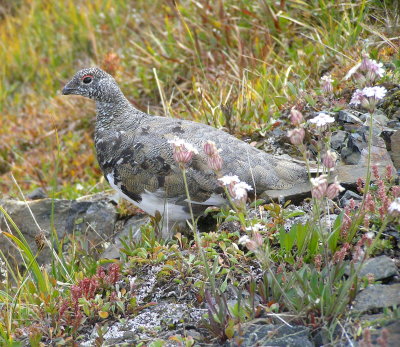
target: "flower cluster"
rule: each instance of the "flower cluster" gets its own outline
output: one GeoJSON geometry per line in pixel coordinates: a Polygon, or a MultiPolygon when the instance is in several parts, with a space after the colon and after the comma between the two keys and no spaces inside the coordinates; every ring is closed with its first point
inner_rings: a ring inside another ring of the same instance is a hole
{"type": "Polygon", "coordinates": [[[168,143],[171,143],[173,147],[173,157],[176,162],[183,167],[192,160],[194,154],[198,154],[197,150],[194,146],[187,142],[182,139],[176,137],[172,140],[168,141],[168,143]]]}
{"type": "Polygon", "coordinates": [[[334,118],[323,112],[320,112],[317,116],[309,120],[308,122],[317,128],[317,129],[322,131],[326,129],[329,125],[335,121],[335,118],[334,118]]]}
{"type": "Polygon", "coordinates": [[[328,150],[323,157],[322,163],[327,169],[331,169],[335,167],[337,158],[337,154],[334,152],[330,150],[328,150]]]}
{"type": "Polygon", "coordinates": [[[366,87],[362,89],[357,89],[354,93],[349,104],[357,106],[359,105],[367,110],[372,113],[374,110],[379,100],[383,99],[387,92],[387,90],[383,87],[376,86],[374,87],[366,87]]]}
{"type": "Polygon", "coordinates": [[[297,127],[292,130],[288,131],[287,135],[289,139],[292,144],[297,146],[302,144],[305,136],[305,131],[303,127],[302,126],[303,121],[304,123],[304,119],[302,113],[294,108],[292,108],[290,114],[290,120],[293,125],[297,127]]]}
{"type": "Polygon", "coordinates": [[[207,156],[207,161],[208,165],[213,171],[217,172],[221,171],[223,163],[223,161],[219,153],[220,153],[221,149],[217,149],[216,144],[212,141],[208,140],[203,146],[203,150],[207,156]]]}
{"type": "Polygon", "coordinates": [[[321,78],[322,84],[322,89],[325,94],[332,94],[333,92],[333,87],[332,82],[334,82],[334,81],[331,77],[331,75],[325,75],[321,78]]]}
{"type": "Polygon", "coordinates": [[[349,71],[345,77],[345,81],[352,77],[359,85],[370,85],[376,81],[379,78],[383,77],[385,71],[383,68],[383,64],[376,61],[372,59],[365,55],[360,63],[356,65],[351,69],[349,71]]]}
{"type": "Polygon", "coordinates": [[[258,232],[254,232],[252,238],[251,238],[247,235],[241,236],[238,242],[242,245],[246,247],[248,250],[253,251],[259,248],[263,245],[263,239],[262,235],[258,232]]]}
{"type": "Polygon", "coordinates": [[[254,189],[251,186],[244,182],[240,181],[240,179],[235,175],[231,176],[227,175],[219,179],[218,179],[224,187],[225,186],[226,186],[230,195],[235,202],[244,203],[247,201],[247,196],[248,196],[247,192],[254,189]]]}
{"type": "Polygon", "coordinates": [[[320,200],[321,199],[325,197],[329,199],[333,199],[338,196],[340,192],[344,191],[344,189],[340,184],[336,177],[335,176],[334,182],[328,186],[327,175],[321,175],[319,176],[311,179],[312,188],[311,193],[312,193],[312,197],[320,200]]]}

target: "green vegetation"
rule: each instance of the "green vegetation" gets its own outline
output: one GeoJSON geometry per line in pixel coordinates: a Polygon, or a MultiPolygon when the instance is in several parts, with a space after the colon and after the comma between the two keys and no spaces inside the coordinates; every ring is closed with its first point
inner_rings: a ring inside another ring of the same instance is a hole
{"type": "MultiPolygon", "coordinates": [[[[343,78],[365,52],[378,61],[400,66],[398,10],[394,1],[363,0],[353,1],[319,0],[304,1],[200,0],[165,1],[59,0],[20,0],[0,5],[0,77],[1,81],[0,98],[0,190],[4,195],[17,196],[41,185],[52,197],[72,198],[107,189],[95,160],[92,138],[94,115],[93,103],[81,98],[67,98],[57,95],[66,80],[82,67],[98,65],[115,76],[124,92],[136,107],[150,113],[190,119],[225,128],[232,133],[257,139],[266,135],[279,122],[285,122],[281,113],[295,105],[298,109],[339,109],[348,104],[355,85],[343,78]],[[327,73],[333,75],[335,96],[323,98],[320,78],[327,73]]],[[[283,222],[302,213],[277,204],[259,205],[257,215],[242,206],[216,213],[218,228],[225,222],[238,222],[239,230],[197,234],[196,221],[192,221],[195,239],[179,234],[170,242],[158,241],[153,224],[143,227],[144,240],[139,244],[126,240],[121,251],[121,261],[110,265],[88,256],[77,238],[71,236],[71,250],[64,254],[59,240],[42,240],[44,246],[55,247],[53,260],[48,271],[40,267],[18,228],[8,219],[14,234],[3,232],[19,248],[25,270],[14,269],[6,260],[7,278],[0,277],[0,345],[20,347],[20,336],[28,336],[31,346],[40,346],[41,341],[63,344],[79,341],[80,328],[99,323],[99,344],[102,336],[101,322],[109,317],[117,320],[134,315],[153,303],[137,304],[134,292],[115,285],[120,278],[129,287],[128,274],[141,274],[145,265],[158,264],[162,268],[158,275],[160,281],[167,279],[198,294],[198,303],[206,303],[209,311],[204,325],[216,339],[232,338],[236,325],[266,313],[292,313],[295,321],[312,327],[313,332],[321,331],[333,342],[338,324],[349,321],[345,310],[358,288],[367,282],[358,278],[358,270],[351,258],[365,246],[368,250],[362,259],[386,246],[378,237],[371,245],[365,235],[370,231],[379,236],[392,218],[382,216],[378,209],[396,196],[393,180],[389,174],[385,177],[376,177],[379,186],[358,186],[366,201],[374,201],[375,210],[351,206],[335,220],[330,230],[319,221],[327,199],[316,205],[307,224],[296,223],[287,232],[283,222]],[[248,296],[232,305],[227,305],[226,292],[229,283],[240,291],[247,290],[248,296]],[[239,246],[239,240],[245,229],[257,247],[239,246]],[[255,280],[251,270],[255,263],[263,274],[255,280]],[[343,278],[345,267],[351,263],[350,276],[343,278]],[[262,239],[256,239],[262,224],[262,239]]],[[[398,69],[382,78],[382,82],[399,83],[398,69]]],[[[190,347],[193,342],[189,337],[178,336],[170,339],[190,347]]],[[[0,254],[0,270],[6,257],[0,254]]]]}

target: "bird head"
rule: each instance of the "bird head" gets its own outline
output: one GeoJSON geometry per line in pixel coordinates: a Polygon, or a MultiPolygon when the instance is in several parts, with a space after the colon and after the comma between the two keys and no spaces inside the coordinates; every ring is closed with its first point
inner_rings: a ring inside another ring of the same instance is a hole
{"type": "Polygon", "coordinates": [[[96,67],[82,69],[77,72],[69,82],[65,86],[62,91],[62,95],[80,95],[101,102],[112,102],[122,95],[122,93],[113,77],[101,69],[96,67]]]}

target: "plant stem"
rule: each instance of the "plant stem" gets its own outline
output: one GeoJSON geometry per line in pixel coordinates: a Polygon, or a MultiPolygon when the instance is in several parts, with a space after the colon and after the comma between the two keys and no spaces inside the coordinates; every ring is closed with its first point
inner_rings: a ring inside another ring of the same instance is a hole
{"type": "Polygon", "coordinates": [[[188,201],[189,209],[191,217],[192,223],[192,228],[195,240],[196,243],[199,250],[200,255],[204,264],[207,276],[210,282],[211,288],[213,295],[216,295],[216,289],[215,280],[213,276],[211,275],[211,271],[208,263],[203,249],[199,232],[198,232],[196,220],[195,220],[191,203],[191,201],[187,180],[186,174],[186,170],[183,166],[182,171],[183,177],[186,194],[188,201]]]}

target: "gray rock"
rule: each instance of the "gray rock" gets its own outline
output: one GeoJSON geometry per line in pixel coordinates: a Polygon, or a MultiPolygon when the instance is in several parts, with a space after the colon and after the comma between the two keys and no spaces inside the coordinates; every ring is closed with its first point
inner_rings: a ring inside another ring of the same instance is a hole
{"type": "Polygon", "coordinates": [[[309,347],[314,346],[309,337],[310,332],[309,328],[302,326],[289,326],[284,324],[276,325],[269,324],[265,319],[255,319],[255,320],[242,324],[241,327],[240,332],[236,332],[234,337],[222,345],[225,347],[235,347],[239,345],[243,347],[262,346],[309,347]]]}
{"type": "Polygon", "coordinates": [[[356,165],[359,163],[361,155],[361,153],[352,149],[348,147],[344,147],[346,148],[342,148],[341,153],[341,157],[344,163],[350,165],[356,165]]]}
{"type": "Polygon", "coordinates": [[[347,206],[350,202],[351,198],[352,199],[355,201],[361,201],[362,199],[362,197],[356,193],[350,190],[346,190],[342,197],[341,196],[340,203],[342,207],[343,207],[347,206]]]}
{"type": "MultiPolygon", "coordinates": [[[[394,167],[392,160],[386,148],[386,145],[384,141],[381,137],[377,137],[373,139],[371,151],[371,163],[379,167],[384,167],[389,166],[394,167]]],[[[368,157],[368,148],[364,148],[361,152],[361,156],[360,159],[359,164],[365,166],[367,165],[368,157]]]]}
{"type": "Polygon", "coordinates": [[[396,169],[399,170],[400,168],[400,130],[397,130],[391,137],[390,139],[391,143],[391,158],[396,169]]]}
{"type": "MultiPolygon", "coordinates": [[[[53,226],[60,240],[72,232],[84,234],[89,243],[89,247],[93,248],[103,241],[108,239],[113,235],[114,225],[116,220],[117,214],[114,206],[104,201],[95,202],[85,201],[43,199],[27,202],[8,200],[1,200],[0,204],[7,212],[23,234],[34,254],[37,252],[36,238],[42,234],[50,240],[50,232],[53,226]],[[33,217],[30,212],[31,209],[33,217]]],[[[14,246],[8,238],[0,234],[0,249],[11,257],[15,256],[19,257],[19,252],[14,246]]],[[[51,250],[45,246],[39,254],[37,259],[39,263],[48,263],[51,258],[51,250]]],[[[0,229],[4,231],[10,230],[14,234],[16,234],[9,222],[7,223],[4,215],[0,213],[0,229]]]]}
{"type": "Polygon", "coordinates": [[[141,226],[149,223],[151,218],[146,215],[137,215],[134,216],[124,223],[123,229],[114,237],[115,241],[102,253],[101,257],[107,259],[114,259],[119,258],[120,254],[120,249],[122,246],[121,239],[125,239],[135,241],[141,241],[141,226]]]}
{"type": "Polygon", "coordinates": [[[352,311],[356,312],[367,312],[365,311],[380,309],[393,306],[400,305],[400,283],[390,285],[386,285],[378,284],[370,286],[360,292],[356,297],[352,311]]]}
{"type": "MultiPolygon", "coordinates": [[[[194,309],[185,304],[179,304],[163,302],[146,308],[138,313],[134,318],[128,319],[124,323],[116,322],[111,325],[103,336],[104,340],[102,346],[114,346],[119,344],[134,345],[138,344],[143,341],[154,341],[156,336],[161,339],[167,339],[171,336],[184,333],[184,327],[187,325],[194,326],[198,325],[202,317],[206,310],[194,309]]],[[[80,343],[80,346],[91,346],[95,345],[95,340],[97,336],[97,331],[93,330],[92,334],[87,340],[80,343]]]]}
{"type": "MultiPolygon", "coordinates": [[[[389,121],[389,119],[382,111],[378,110],[376,110],[373,115],[373,119],[374,127],[383,127],[387,125],[389,121]]],[[[360,120],[364,122],[369,122],[369,113],[365,113],[360,115],[360,120]]]]}
{"type": "Polygon", "coordinates": [[[389,127],[393,129],[399,130],[400,128],[400,122],[397,120],[390,120],[387,125],[389,127]]]}
{"type": "MultiPolygon", "coordinates": [[[[285,201],[290,200],[294,203],[299,201],[310,195],[311,187],[310,183],[302,183],[304,184],[299,184],[289,189],[277,191],[275,190],[270,190],[263,193],[260,197],[269,200],[274,200],[285,201]]],[[[356,187],[357,179],[361,177],[365,179],[366,175],[366,166],[362,165],[338,165],[332,173],[331,177],[337,176],[339,181],[344,185],[348,187],[356,187]]],[[[388,160],[381,162],[377,159],[378,166],[378,170],[381,175],[385,172],[385,166],[392,162],[388,160]]]]}
{"type": "Polygon", "coordinates": [[[43,199],[48,197],[46,193],[43,188],[40,187],[33,190],[33,191],[28,194],[27,194],[26,198],[29,200],[38,200],[43,199]]]}
{"type": "MultiPolygon", "coordinates": [[[[375,281],[384,279],[389,278],[398,274],[397,268],[394,262],[386,255],[383,255],[378,257],[368,259],[364,264],[359,273],[359,277],[363,277],[371,273],[374,277],[375,281]]],[[[349,275],[349,267],[346,271],[346,275],[349,275]]]]}
{"type": "Polygon", "coordinates": [[[331,139],[331,147],[337,151],[338,151],[343,147],[345,146],[348,134],[347,132],[342,130],[338,130],[333,133],[331,139]]]}
{"type": "Polygon", "coordinates": [[[347,110],[342,110],[338,112],[338,121],[342,123],[361,123],[360,119],[351,112],[347,110]]]}
{"type": "MultiPolygon", "coordinates": [[[[370,346],[398,347],[400,339],[400,319],[396,319],[388,320],[383,317],[376,319],[379,321],[376,326],[372,325],[371,327],[371,319],[373,320],[373,316],[369,316],[372,318],[365,322],[365,319],[362,319],[364,324],[370,331],[370,346]],[[383,330],[385,330],[385,334],[383,334],[383,330]]],[[[361,347],[367,344],[357,343],[356,346],[361,347]]]]}

